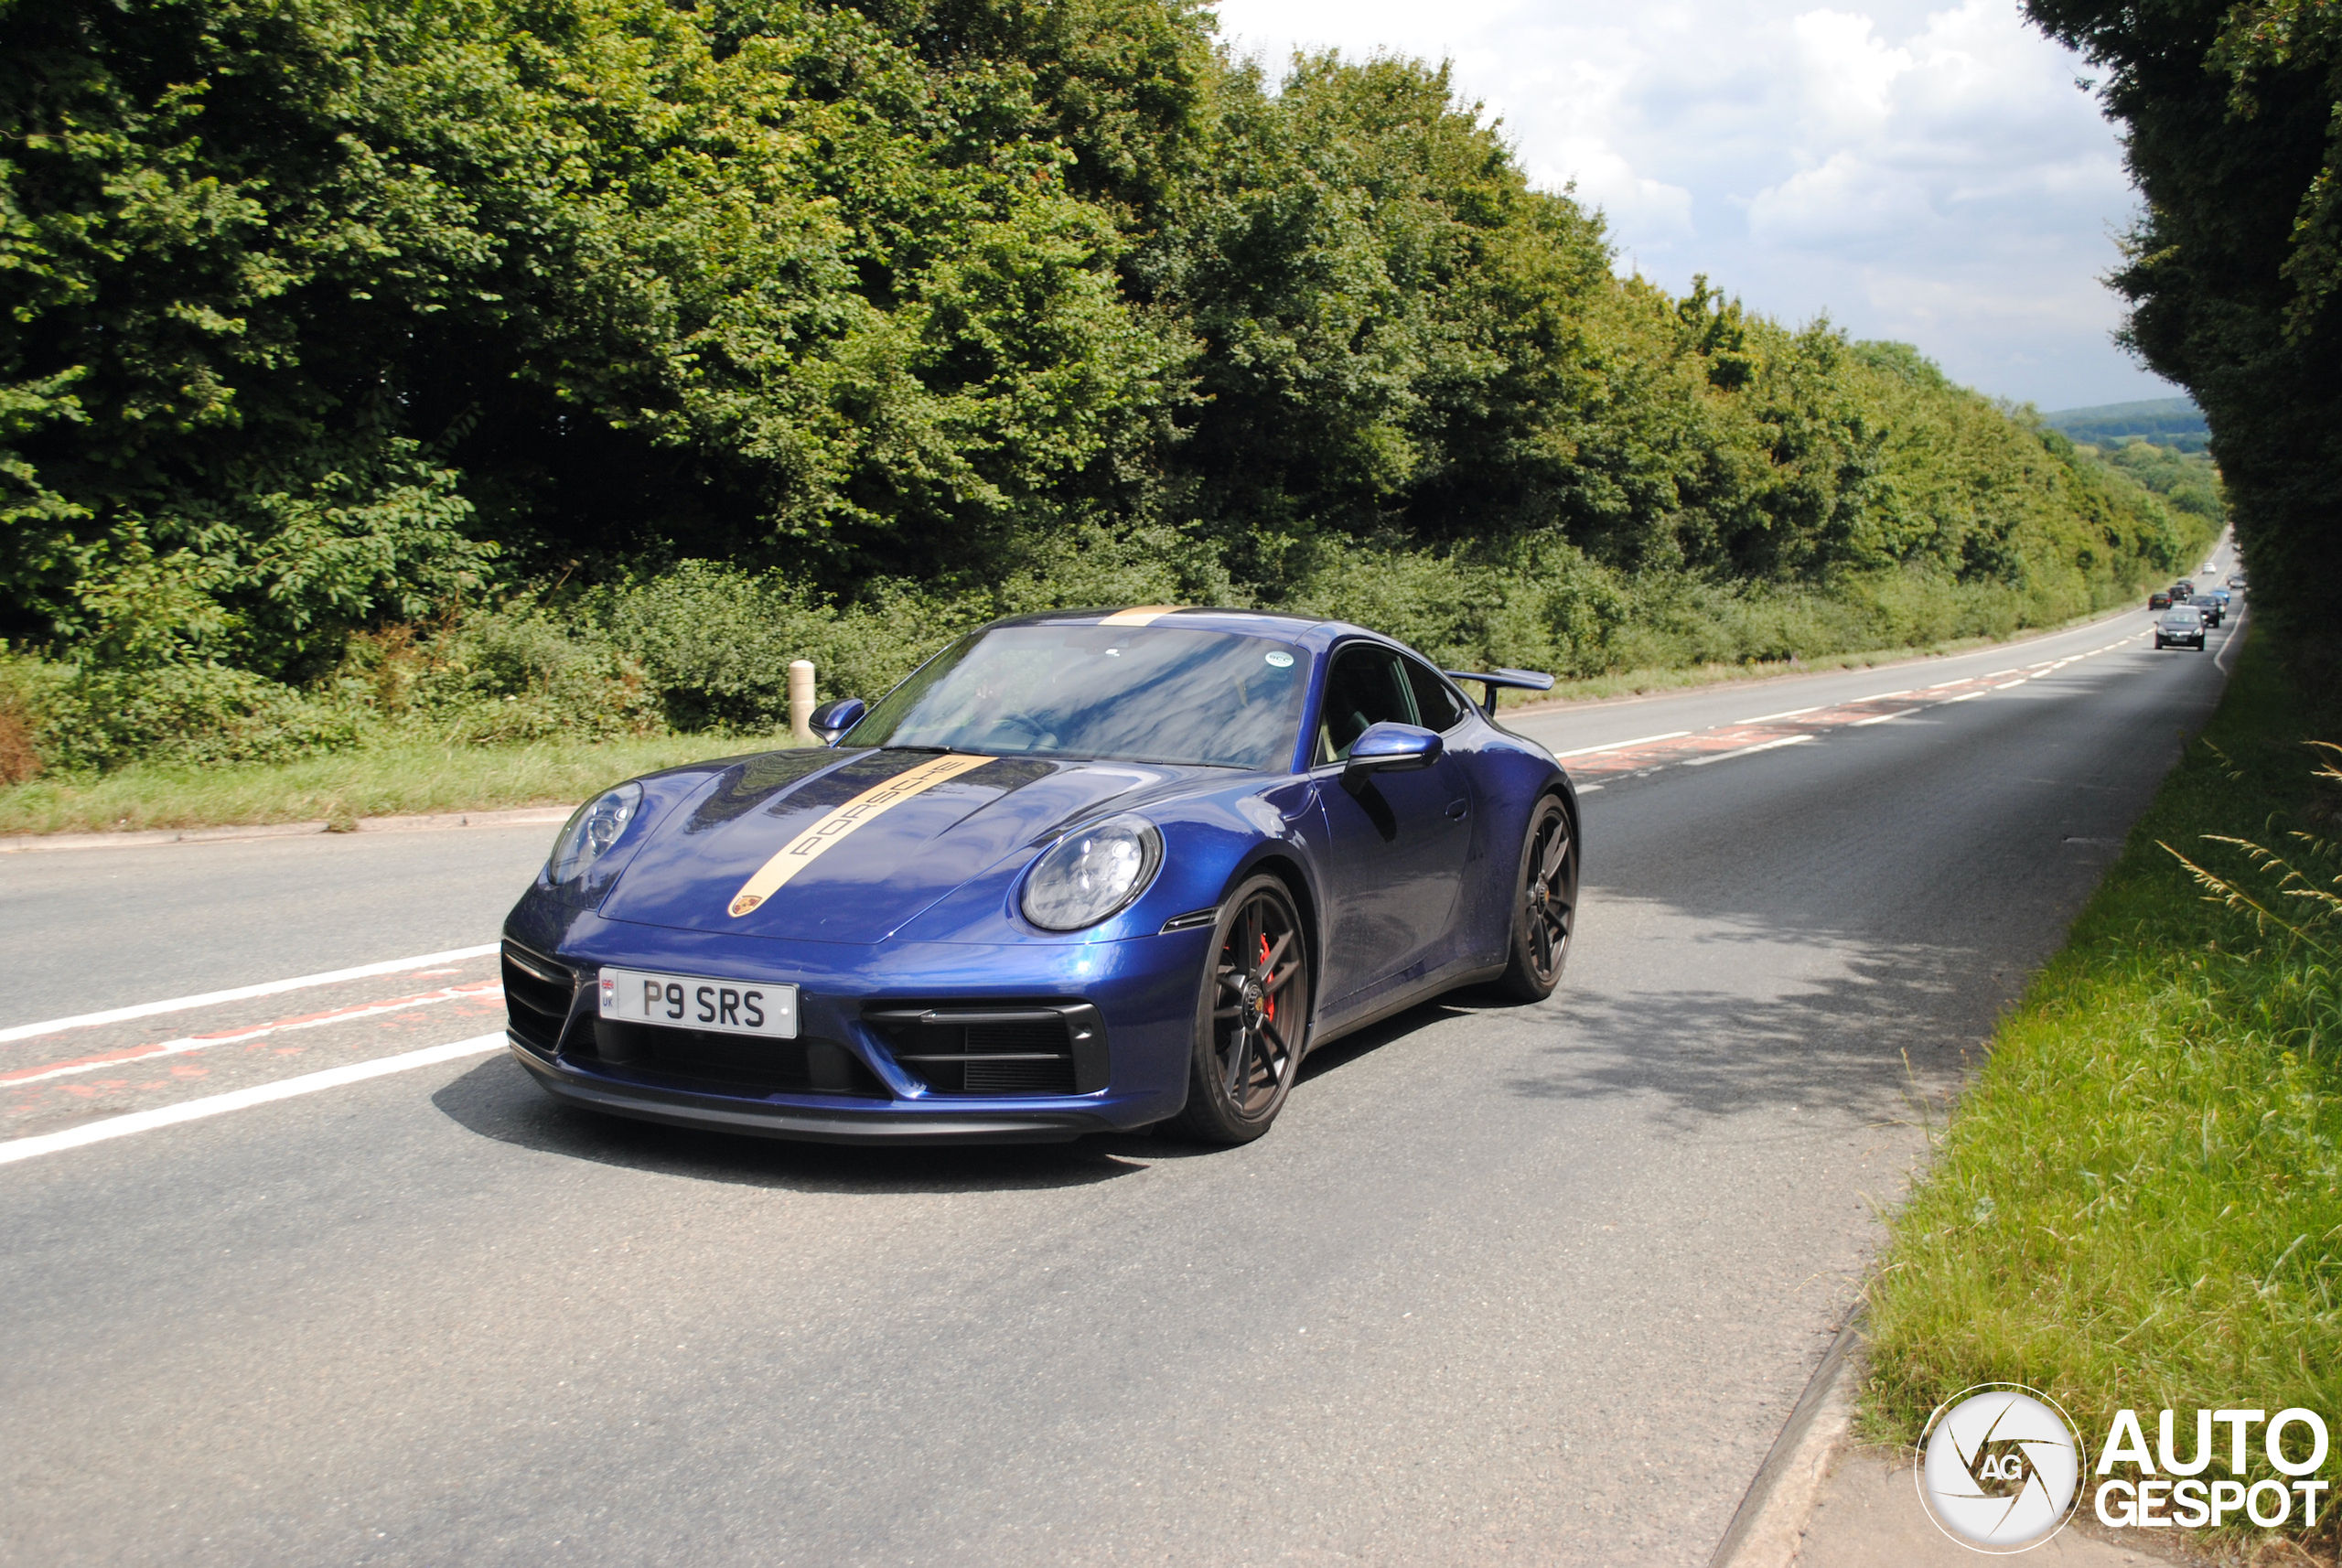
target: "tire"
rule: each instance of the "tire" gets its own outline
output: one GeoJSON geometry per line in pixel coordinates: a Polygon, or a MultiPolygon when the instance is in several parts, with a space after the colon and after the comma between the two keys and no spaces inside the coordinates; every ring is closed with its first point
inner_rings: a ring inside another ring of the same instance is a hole
{"type": "Polygon", "coordinates": [[[1570,813],[1556,795],[1542,798],[1531,818],[1516,878],[1509,965],[1496,987],[1505,996],[1524,1003],[1548,998],[1559,983],[1567,960],[1578,892],[1580,854],[1570,813]]]}
{"type": "Polygon", "coordinates": [[[1199,988],[1186,1108],[1170,1123],[1175,1130],[1200,1142],[1230,1146],[1249,1142],[1265,1133],[1282,1108],[1305,1053],[1314,993],[1306,937],[1292,899],[1280,879],[1264,874],[1247,880],[1223,906],[1199,988]]]}

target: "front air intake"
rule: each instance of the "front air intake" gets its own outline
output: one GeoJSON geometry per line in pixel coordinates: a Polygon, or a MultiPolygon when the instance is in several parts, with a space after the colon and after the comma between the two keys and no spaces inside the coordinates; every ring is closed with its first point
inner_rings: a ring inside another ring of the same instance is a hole
{"type": "Polygon", "coordinates": [[[937,1094],[1033,1097],[1090,1093],[1106,1087],[1108,1064],[1102,1022],[1095,1006],[1082,1003],[974,1004],[890,1003],[865,1009],[863,1019],[877,1030],[898,1064],[937,1094]]]}
{"type": "Polygon", "coordinates": [[[604,1070],[636,1081],[700,1092],[762,1097],[779,1093],[886,1098],[887,1091],[876,1076],[843,1044],[809,1036],[781,1039],[628,1023],[597,1017],[572,1046],[580,1054],[590,1040],[593,1056],[604,1070]]]}
{"type": "Polygon", "coordinates": [[[502,945],[501,968],[510,1030],[530,1046],[549,1056],[556,1050],[572,1006],[575,983],[574,973],[564,964],[507,940],[502,945]]]}

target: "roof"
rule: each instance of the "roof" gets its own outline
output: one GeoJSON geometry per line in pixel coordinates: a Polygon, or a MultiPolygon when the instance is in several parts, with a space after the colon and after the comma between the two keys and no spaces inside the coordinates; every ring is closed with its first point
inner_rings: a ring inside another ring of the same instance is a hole
{"type": "Polygon", "coordinates": [[[994,625],[1080,625],[1177,626],[1189,628],[1253,635],[1282,635],[1292,637],[1340,625],[1317,617],[1230,607],[1152,605],[1114,608],[1094,607],[1049,610],[1005,618],[994,625]]]}

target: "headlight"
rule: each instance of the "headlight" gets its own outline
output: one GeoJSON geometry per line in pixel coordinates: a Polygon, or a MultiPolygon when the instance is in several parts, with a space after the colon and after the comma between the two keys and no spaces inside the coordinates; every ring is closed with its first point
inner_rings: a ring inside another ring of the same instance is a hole
{"type": "Polygon", "coordinates": [[[1075,832],[1041,854],[1026,878],[1021,904],[1025,916],[1035,925],[1049,930],[1073,930],[1094,925],[1125,907],[1145,886],[1163,858],[1159,831],[1143,819],[1123,815],[1075,832]]]}
{"type": "Polygon", "coordinates": [[[618,840],[638,811],[643,795],[640,785],[628,781],[578,808],[561,831],[545,870],[550,880],[559,885],[576,879],[618,840]]]}

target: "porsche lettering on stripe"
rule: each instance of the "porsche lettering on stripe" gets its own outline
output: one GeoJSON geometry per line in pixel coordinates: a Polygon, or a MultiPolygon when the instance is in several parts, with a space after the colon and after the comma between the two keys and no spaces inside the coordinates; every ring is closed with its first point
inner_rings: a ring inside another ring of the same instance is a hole
{"type": "Polygon", "coordinates": [[[776,853],[740,887],[726,910],[736,919],[754,910],[798,873],[843,838],[891,808],[932,788],[996,759],[990,756],[940,756],[879,784],[822,815],[776,853]]]}
{"type": "Polygon", "coordinates": [[[1099,624],[1102,626],[1146,626],[1164,616],[1174,613],[1184,607],[1175,606],[1144,606],[1132,607],[1102,617],[1099,624]]]}

